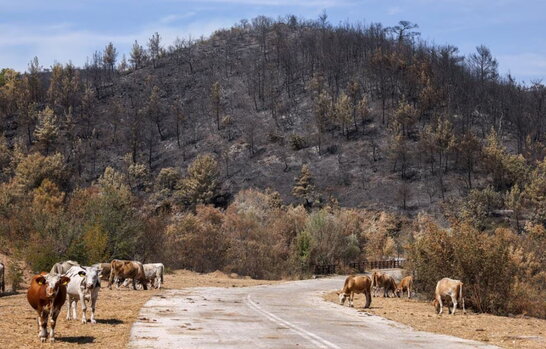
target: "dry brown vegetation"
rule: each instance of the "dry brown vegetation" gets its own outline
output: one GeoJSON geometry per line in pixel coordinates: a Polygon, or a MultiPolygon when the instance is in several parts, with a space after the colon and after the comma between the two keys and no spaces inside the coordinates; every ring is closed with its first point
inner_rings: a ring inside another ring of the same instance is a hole
{"type": "MultiPolygon", "coordinates": [[[[138,317],[139,311],[143,304],[152,296],[161,292],[157,290],[139,291],[132,291],[128,289],[110,290],[106,288],[103,281],[103,287],[100,292],[96,313],[97,319],[97,325],[83,324],[79,321],[65,321],[66,310],[65,306],[59,316],[56,331],[56,348],[71,348],[75,345],[86,348],[108,348],[112,349],[125,348],[127,345],[132,324],[138,317]]],[[[15,295],[0,297],[0,348],[33,348],[40,345],[35,311],[28,305],[25,292],[21,292],[15,295]]],[[[221,272],[215,272],[207,274],[200,274],[178,269],[174,274],[165,276],[165,289],[177,289],[191,287],[241,287],[272,283],[272,281],[264,281],[245,278],[233,278],[221,272]]],[[[78,308],[78,315],[81,316],[81,308],[78,308]]]]}
{"type": "MultiPolygon", "coordinates": [[[[391,298],[373,297],[370,309],[360,310],[408,325],[417,330],[439,333],[474,340],[486,342],[506,348],[520,348],[533,349],[544,348],[546,341],[546,320],[527,317],[505,317],[486,314],[477,314],[467,310],[467,316],[458,310],[454,316],[444,314],[437,315],[431,303],[413,299],[409,300],[405,298],[391,298]]],[[[355,295],[355,308],[363,308],[365,298],[361,295],[355,295]]],[[[334,291],[325,295],[326,300],[337,303],[339,299],[334,291]]]]}

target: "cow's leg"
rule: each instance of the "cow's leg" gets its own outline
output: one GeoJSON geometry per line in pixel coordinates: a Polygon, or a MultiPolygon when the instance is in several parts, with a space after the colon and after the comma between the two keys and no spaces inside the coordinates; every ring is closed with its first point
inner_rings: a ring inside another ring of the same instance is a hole
{"type": "Polygon", "coordinates": [[[411,297],[411,289],[409,286],[407,289],[408,297],[409,300],[411,297]]]}
{"type": "Polygon", "coordinates": [[[371,292],[369,291],[365,291],[366,301],[364,308],[370,308],[371,302],[372,301],[371,292]]]}
{"type": "Polygon", "coordinates": [[[161,278],[159,275],[157,278],[156,276],[157,289],[161,289],[161,278]]]}
{"type": "Polygon", "coordinates": [[[47,329],[47,321],[49,316],[49,312],[45,310],[42,310],[38,317],[38,321],[39,327],[40,330],[39,335],[41,342],[46,342],[48,336],[47,329]]]}
{"type": "Polygon", "coordinates": [[[436,299],[438,303],[437,310],[438,314],[442,314],[443,310],[443,305],[441,297],[437,296],[436,299]],[[438,311],[438,307],[439,305],[439,309],[438,311]]]}
{"type": "Polygon", "coordinates": [[[81,322],[84,324],[88,323],[87,322],[87,318],[86,316],[87,306],[85,296],[82,292],[80,295],[80,299],[82,308],[82,318],[81,322]]]}
{"type": "Polygon", "coordinates": [[[452,295],[451,297],[453,305],[453,309],[451,313],[453,316],[457,307],[457,297],[456,297],[452,295]]]}
{"type": "Polygon", "coordinates": [[[55,341],[54,334],[56,323],[56,321],[61,309],[61,307],[54,307],[52,310],[50,322],[50,327],[51,325],[50,332],[50,342],[54,342],[55,341]]]}
{"type": "Polygon", "coordinates": [[[67,299],[68,297],[66,304],[67,302],[67,311],[66,320],[71,320],[71,300],[70,296],[67,296],[67,299]]]}
{"type": "Polygon", "coordinates": [[[72,305],[72,310],[73,314],[72,318],[75,320],[77,320],[77,305],[78,299],[74,297],[71,301],[72,305]]]}
{"type": "Polygon", "coordinates": [[[95,312],[96,302],[98,297],[98,293],[96,294],[91,293],[91,316],[90,321],[92,324],[96,324],[95,316],[95,312]]]}
{"type": "Polygon", "coordinates": [[[354,307],[354,297],[355,293],[353,292],[350,293],[349,305],[350,307],[354,307]]]}

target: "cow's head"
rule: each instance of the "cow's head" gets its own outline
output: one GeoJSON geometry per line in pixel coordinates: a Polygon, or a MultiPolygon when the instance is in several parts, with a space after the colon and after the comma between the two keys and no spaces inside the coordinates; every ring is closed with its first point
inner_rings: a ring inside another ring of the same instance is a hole
{"type": "Polygon", "coordinates": [[[98,268],[94,267],[87,267],[86,270],[85,288],[90,290],[96,287],[100,287],[100,271],[98,268]]]}
{"type": "Polygon", "coordinates": [[[349,296],[350,295],[342,291],[337,291],[339,292],[336,292],[339,298],[339,301],[341,305],[343,305],[345,301],[349,296]]]}
{"type": "Polygon", "coordinates": [[[40,285],[45,285],[45,293],[47,298],[54,298],[58,292],[61,287],[66,287],[70,280],[71,279],[63,275],[53,274],[48,274],[44,275],[40,275],[37,279],[36,277],[36,282],[40,285]]]}

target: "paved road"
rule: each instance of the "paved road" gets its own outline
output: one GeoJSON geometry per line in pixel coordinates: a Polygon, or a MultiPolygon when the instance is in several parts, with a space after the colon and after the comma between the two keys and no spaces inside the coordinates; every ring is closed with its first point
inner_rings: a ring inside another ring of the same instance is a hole
{"type": "Polygon", "coordinates": [[[241,288],[197,288],[181,290],[170,290],[149,300],[142,309],[138,321],[132,326],[130,348],[207,348],[238,348],[328,348],[332,349],[371,348],[495,348],[481,343],[448,336],[416,331],[404,325],[345,306],[323,301],[321,296],[325,292],[340,288],[344,277],[290,282],[276,285],[241,288]]]}

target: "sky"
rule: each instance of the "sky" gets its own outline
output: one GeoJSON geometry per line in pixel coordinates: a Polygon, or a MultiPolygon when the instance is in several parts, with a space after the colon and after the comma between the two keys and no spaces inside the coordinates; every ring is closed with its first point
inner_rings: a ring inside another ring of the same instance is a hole
{"type": "Polygon", "coordinates": [[[228,28],[242,19],[250,19],[259,15],[275,18],[291,14],[308,19],[315,19],[325,11],[329,22],[334,25],[346,22],[355,23],[382,23],[385,27],[394,25],[403,19],[418,24],[422,39],[438,45],[449,44],[456,46],[464,56],[474,52],[477,45],[487,45],[498,60],[501,74],[510,74],[519,81],[528,83],[535,80],[546,82],[546,0],[156,0],[152,1],[144,0],[0,0],[0,68],[10,67],[20,71],[26,70],[28,62],[35,56],[39,58],[41,66],[48,68],[55,62],[65,63],[69,61],[80,67],[96,50],[102,50],[108,42],[112,41],[120,53],[127,53],[135,39],[144,45],[154,32],[159,32],[166,47],[177,37],[182,38],[208,36],[217,29],[228,28]]]}

